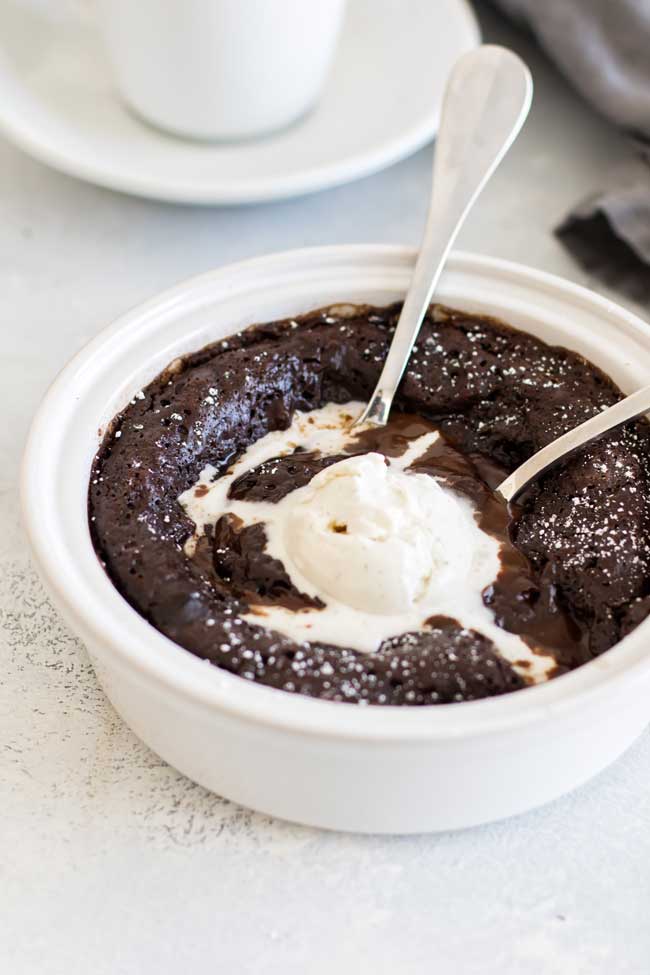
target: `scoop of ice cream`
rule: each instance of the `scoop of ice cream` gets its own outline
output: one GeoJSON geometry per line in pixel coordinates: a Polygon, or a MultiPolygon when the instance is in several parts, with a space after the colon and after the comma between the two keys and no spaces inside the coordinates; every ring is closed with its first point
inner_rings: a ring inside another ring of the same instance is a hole
{"type": "Polygon", "coordinates": [[[371,453],[340,461],[316,475],[307,486],[286,498],[291,508],[286,512],[285,539],[286,549],[298,568],[319,592],[364,612],[389,615],[408,611],[423,601],[429,603],[432,593],[465,575],[472,556],[472,540],[467,516],[461,509],[462,501],[428,475],[409,472],[388,465],[382,454],[371,453]]]}

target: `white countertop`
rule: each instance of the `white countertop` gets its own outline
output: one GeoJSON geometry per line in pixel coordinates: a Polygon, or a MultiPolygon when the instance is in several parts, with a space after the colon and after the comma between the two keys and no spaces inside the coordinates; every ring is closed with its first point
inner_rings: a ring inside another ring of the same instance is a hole
{"type": "MultiPolygon", "coordinates": [[[[536,812],[503,823],[453,834],[388,839],[331,834],[273,821],[209,794],[164,764],[134,737],[103,698],[85,653],[51,607],[33,573],[18,522],[17,479],[19,461],[30,417],[51,378],[73,353],[118,313],[183,277],[247,256],[304,245],[360,241],[416,243],[423,223],[431,168],[430,148],[377,176],[306,199],[255,208],[195,209],[146,202],[103,191],[49,171],[0,140],[0,333],[4,354],[0,440],[0,644],[2,664],[0,685],[0,969],[8,975],[117,975],[123,973],[342,973],[472,975],[646,975],[650,969],[650,735],[646,734],[619,762],[577,792],[536,812]]],[[[607,168],[630,153],[624,142],[577,98],[528,42],[488,14],[485,18],[487,39],[509,43],[530,61],[538,89],[530,123],[470,219],[459,246],[520,261],[586,282],[550,232],[572,203],[596,186],[607,168]]]]}

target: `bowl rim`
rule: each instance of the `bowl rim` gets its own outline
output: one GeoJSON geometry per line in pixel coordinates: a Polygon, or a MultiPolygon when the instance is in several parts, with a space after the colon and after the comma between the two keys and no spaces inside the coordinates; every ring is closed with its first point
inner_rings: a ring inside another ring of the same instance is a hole
{"type": "MultiPolygon", "coordinates": [[[[302,263],[309,266],[394,264],[402,269],[412,266],[417,250],[400,245],[360,244],[305,248],[272,254],[232,264],[187,279],[121,315],[78,351],[51,383],[31,423],[20,474],[23,521],[37,567],[53,599],[74,631],[92,648],[91,657],[110,658],[110,664],[163,692],[177,694],[191,705],[243,720],[292,732],[353,740],[433,743],[501,734],[588,706],[598,707],[606,697],[650,676],[650,654],[644,653],[645,635],[650,635],[650,618],[602,656],[553,681],[494,698],[428,707],[363,707],[311,698],[256,684],[203,661],[161,634],[129,605],[102,570],[103,585],[96,586],[66,552],[62,519],[57,525],[53,478],[47,476],[60,458],[54,434],[66,410],[79,410],[81,403],[74,393],[76,379],[92,368],[101,368],[105,353],[136,326],[154,331],[163,314],[186,306],[191,298],[217,288],[238,275],[280,274],[280,269],[302,263]]],[[[527,285],[562,298],[570,305],[586,307],[642,341],[650,353],[650,331],[642,319],[608,299],[557,276],[508,261],[464,252],[453,252],[449,264],[454,270],[527,285]]],[[[96,559],[88,531],[88,545],[96,559]]]]}

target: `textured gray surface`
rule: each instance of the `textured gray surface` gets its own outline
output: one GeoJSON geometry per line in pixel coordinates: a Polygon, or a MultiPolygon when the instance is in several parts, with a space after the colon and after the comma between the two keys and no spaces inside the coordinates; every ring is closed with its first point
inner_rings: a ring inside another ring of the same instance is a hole
{"type": "MultiPolygon", "coordinates": [[[[364,240],[416,242],[422,224],[430,171],[430,149],[376,177],[306,200],[242,210],[196,210],[152,204],[101,191],[48,171],[0,141],[0,335],[4,348],[0,435],[0,749],[0,969],[12,975],[114,975],[137,972],[320,973],[357,971],[483,975],[646,975],[650,968],[650,830],[650,738],[647,734],[612,768],[571,796],[516,820],[455,834],[394,839],[335,835],[272,821],[215,797],[176,773],[138,742],[106,703],[82,648],[54,613],[32,572],[18,524],[17,469],[28,422],[46,385],[71,354],[119,312],[186,275],[245,256],[300,245],[364,240]]],[[[531,60],[538,93],[528,128],[463,233],[461,246],[520,260],[584,281],[549,232],[575,199],[596,186],[610,163],[628,158],[625,144],[576,99],[527,43],[489,18],[487,36],[511,43],[531,60]]]]}

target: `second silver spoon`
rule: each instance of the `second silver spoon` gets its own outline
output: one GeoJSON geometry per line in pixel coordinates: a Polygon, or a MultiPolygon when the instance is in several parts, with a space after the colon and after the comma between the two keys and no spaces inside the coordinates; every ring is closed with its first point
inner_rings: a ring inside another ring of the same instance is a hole
{"type": "Polygon", "coordinates": [[[527,460],[497,487],[496,491],[506,502],[510,503],[541,474],[582,447],[624,424],[650,411],[650,386],[646,386],[564,434],[540,450],[527,460]]]}

